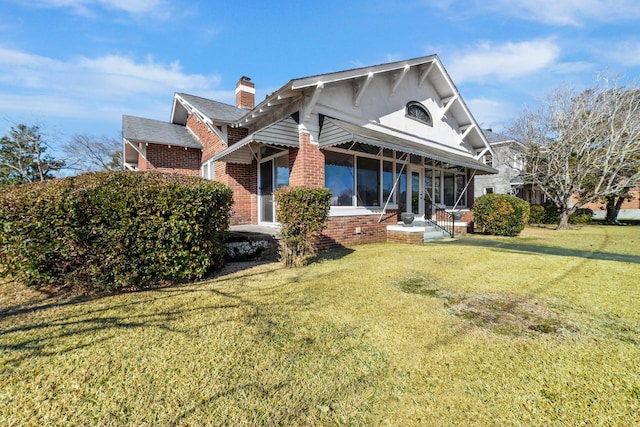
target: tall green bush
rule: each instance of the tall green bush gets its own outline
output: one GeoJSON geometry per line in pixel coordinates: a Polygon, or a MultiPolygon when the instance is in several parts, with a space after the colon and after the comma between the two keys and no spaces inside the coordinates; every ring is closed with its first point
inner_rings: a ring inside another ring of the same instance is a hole
{"type": "Polygon", "coordinates": [[[280,252],[283,263],[288,267],[295,267],[305,265],[311,256],[315,253],[314,236],[326,228],[330,206],[330,200],[331,194],[330,190],[323,188],[315,188],[306,186],[294,187],[287,186],[276,190],[275,197],[277,205],[277,217],[282,226],[281,233],[281,243],[280,252]]]}
{"type": "MultiPolygon", "coordinates": [[[[560,217],[560,211],[555,205],[551,204],[540,205],[536,204],[530,206],[530,218],[529,223],[536,224],[558,224],[560,217]]],[[[593,210],[586,208],[579,208],[569,218],[569,223],[574,224],[583,224],[590,223],[592,220],[594,215],[593,210]]]]}
{"type": "Polygon", "coordinates": [[[85,290],[116,291],[127,289],[136,289],[201,278],[223,264],[224,240],[228,229],[232,196],[230,187],[200,178],[156,173],[108,172],[86,174],[81,176],[5,188],[0,191],[0,275],[34,287],[54,286],[85,290]]]}
{"type": "Polygon", "coordinates": [[[519,198],[510,195],[493,193],[482,196],[475,201],[473,206],[475,227],[480,230],[492,234],[506,236],[516,236],[523,230],[528,221],[529,215],[529,203],[519,198]]]}

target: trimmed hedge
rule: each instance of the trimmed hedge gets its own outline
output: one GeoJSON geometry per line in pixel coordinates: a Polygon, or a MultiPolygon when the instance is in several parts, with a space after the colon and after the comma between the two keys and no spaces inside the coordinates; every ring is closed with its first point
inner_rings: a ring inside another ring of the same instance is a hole
{"type": "Polygon", "coordinates": [[[492,234],[504,236],[516,236],[523,230],[528,221],[529,215],[529,203],[517,197],[509,195],[493,193],[481,196],[475,201],[473,206],[475,227],[482,231],[492,234]]]}
{"type": "Polygon", "coordinates": [[[155,173],[127,172],[104,172],[5,188],[0,191],[0,275],[37,288],[52,286],[84,291],[118,291],[126,289],[139,289],[201,278],[223,265],[224,241],[229,225],[232,190],[222,184],[193,177],[155,173]]]}
{"type": "Polygon", "coordinates": [[[280,252],[283,263],[288,267],[304,266],[315,252],[314,235],[325,229],[327,225],[331,193],[328,189],[305,186],[293,187],[286,186],[276,190],[275,195],[277,206],[277,217],[281,225],[281,241],[280,252]]]}
{"type": "MultiPolygon", "coordinates": [[[[539,205],[531,205],[530,210],[531,211],[529,223],[536,224],[558,224],[560,217],[560,213],[558,208],[552,204],[539,205]]],[[[569,218],[569,223],[574,224],[586,224],[591,222],[594,214],[592,209],[585,208],[579,208],[569,218]]]]}

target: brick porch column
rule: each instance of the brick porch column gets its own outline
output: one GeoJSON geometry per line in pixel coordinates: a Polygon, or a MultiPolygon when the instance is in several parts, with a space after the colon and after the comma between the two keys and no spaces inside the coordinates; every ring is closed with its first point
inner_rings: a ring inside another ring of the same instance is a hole
{"type": "Polygon", "coordinates": [[[311,141],[311,134],[307,131],[300,131],[299,136],[300,148],[296,149],[290,149],[289,154],[290,176],[290,186],[297,186],[306,185],[316,187],[324,187],[325,183],[324,170],[324,154],[318,149],[318,144],[311,141]]]}

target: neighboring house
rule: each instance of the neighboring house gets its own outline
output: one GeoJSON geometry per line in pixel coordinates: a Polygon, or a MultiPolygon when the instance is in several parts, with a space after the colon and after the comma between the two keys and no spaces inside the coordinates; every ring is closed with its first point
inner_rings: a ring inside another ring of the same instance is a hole
{"type": "Polygon", "coordinates": [[[198,175],[225,183],[235,191],[232,224],[277,224],[274,190],[285,185],[306,185],[329,188],[333,194],[328,228],[323,234],[327,244],[352,244],[387,240],[387,225],[396,224],[399,212],[410,211],[422,216],[434,206],[468,210],[473,204],[473,175],[498,172],[481,159],[492,149],[437,56],[424,57],[291,80],[254,106],[255,87],[248,77],[242,77],[236,87],[236,107],[184,93],[175,94],[169,123],[123,115],[124,167],[133,170],[153,170],[198,175]]]}
{"type": "Polygon", "coordinates": [[[532,189],[531,185],[525,185],[520,174],[524,166],[524,155],[525,149],[524,145],[512,138],[493,132],[490,128],[481,130],[493,150],[484,155],[483,160],[485,164],[498,170],[498,174],[488,175],[478,175],[474,177],[474,199],[486,194],[493,193],[514,195],[532,204],[543,204],[545,195],[539,190],[532,189]]]}
{"type": "MultiPolygon", "coordinates": [[[[625,200],[621,206],[618,216],[618,220],[631,220],[640,221],[640,185],[629,191],[629,198],[625,200]]],[[[599,219],[606,219],[606,204],[604,200],[603,201],[586,204],[581,207],[584,208],[592,209],[594,213],[594,218],[599,219]]]]}

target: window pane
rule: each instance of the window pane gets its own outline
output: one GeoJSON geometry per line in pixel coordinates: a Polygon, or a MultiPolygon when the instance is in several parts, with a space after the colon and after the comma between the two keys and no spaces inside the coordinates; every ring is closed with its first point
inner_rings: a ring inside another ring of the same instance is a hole
{"type": "Polygon", "coordinates": [[[361,157],[357,157],[357,200],[358,206],[379,206],[380,202],[380,160],[361,157]]]}
{"type": "Polygon", "coordinates": [[[436,170],[433,173],[434,188],[433,191],[433,202],[437,204],[438,204],[442,203],[441,188],[441,171],[436,170]]]}
{"type": "MultiPolygon", "coordinates": [[[[389,194],[390,195],[393,188],[394,181],[393,176],[393,163],[388,161],[383,161],[383,198],[382,203],[385,204],[389,198],[389,194]]],[[[394,198],[392,197],[389,201],[389,203],[394,203],[394,198]]]]}
{"type": "Polygon", "coordinates": [[[455,185],[454,174],[446,171],[443,175],[444,195],[444,202],[446,206],[452,207],[455,202],[455,185]]]}
{"type": "Polygon", "coordinates": [[[458,204],[458,206],[466,206],[466,197],[462,196],[463,192],[465,189],[466,180],[466,176],[461,174],[457,174],[456,177],[456,201],[458,204]]]}
{"type": "Polygon", "coordinates": [[[354,184],[353,179],[353,156],[346,154],[327,151],[325,154],[325,186],[332,191],[331,205],[336,206],[353,206],[353,188],[354,184]]]}
{"type": "Polygon", "coordinates": [[[403,168],[403,163],[396,163],[396,173],[398,177],[398,183],[396,189],[398,207],[400,212],[406,212],[407,188],[407,182],[406,167],[403,168]]]}
{"type": "Polygon", "coordinates": [[[276,165],[276,188],[280,188],[289,184],[289,173],[290,175],[289,166],[289,160],[288,156],[282,156],[275,159],[276,165]]]}

